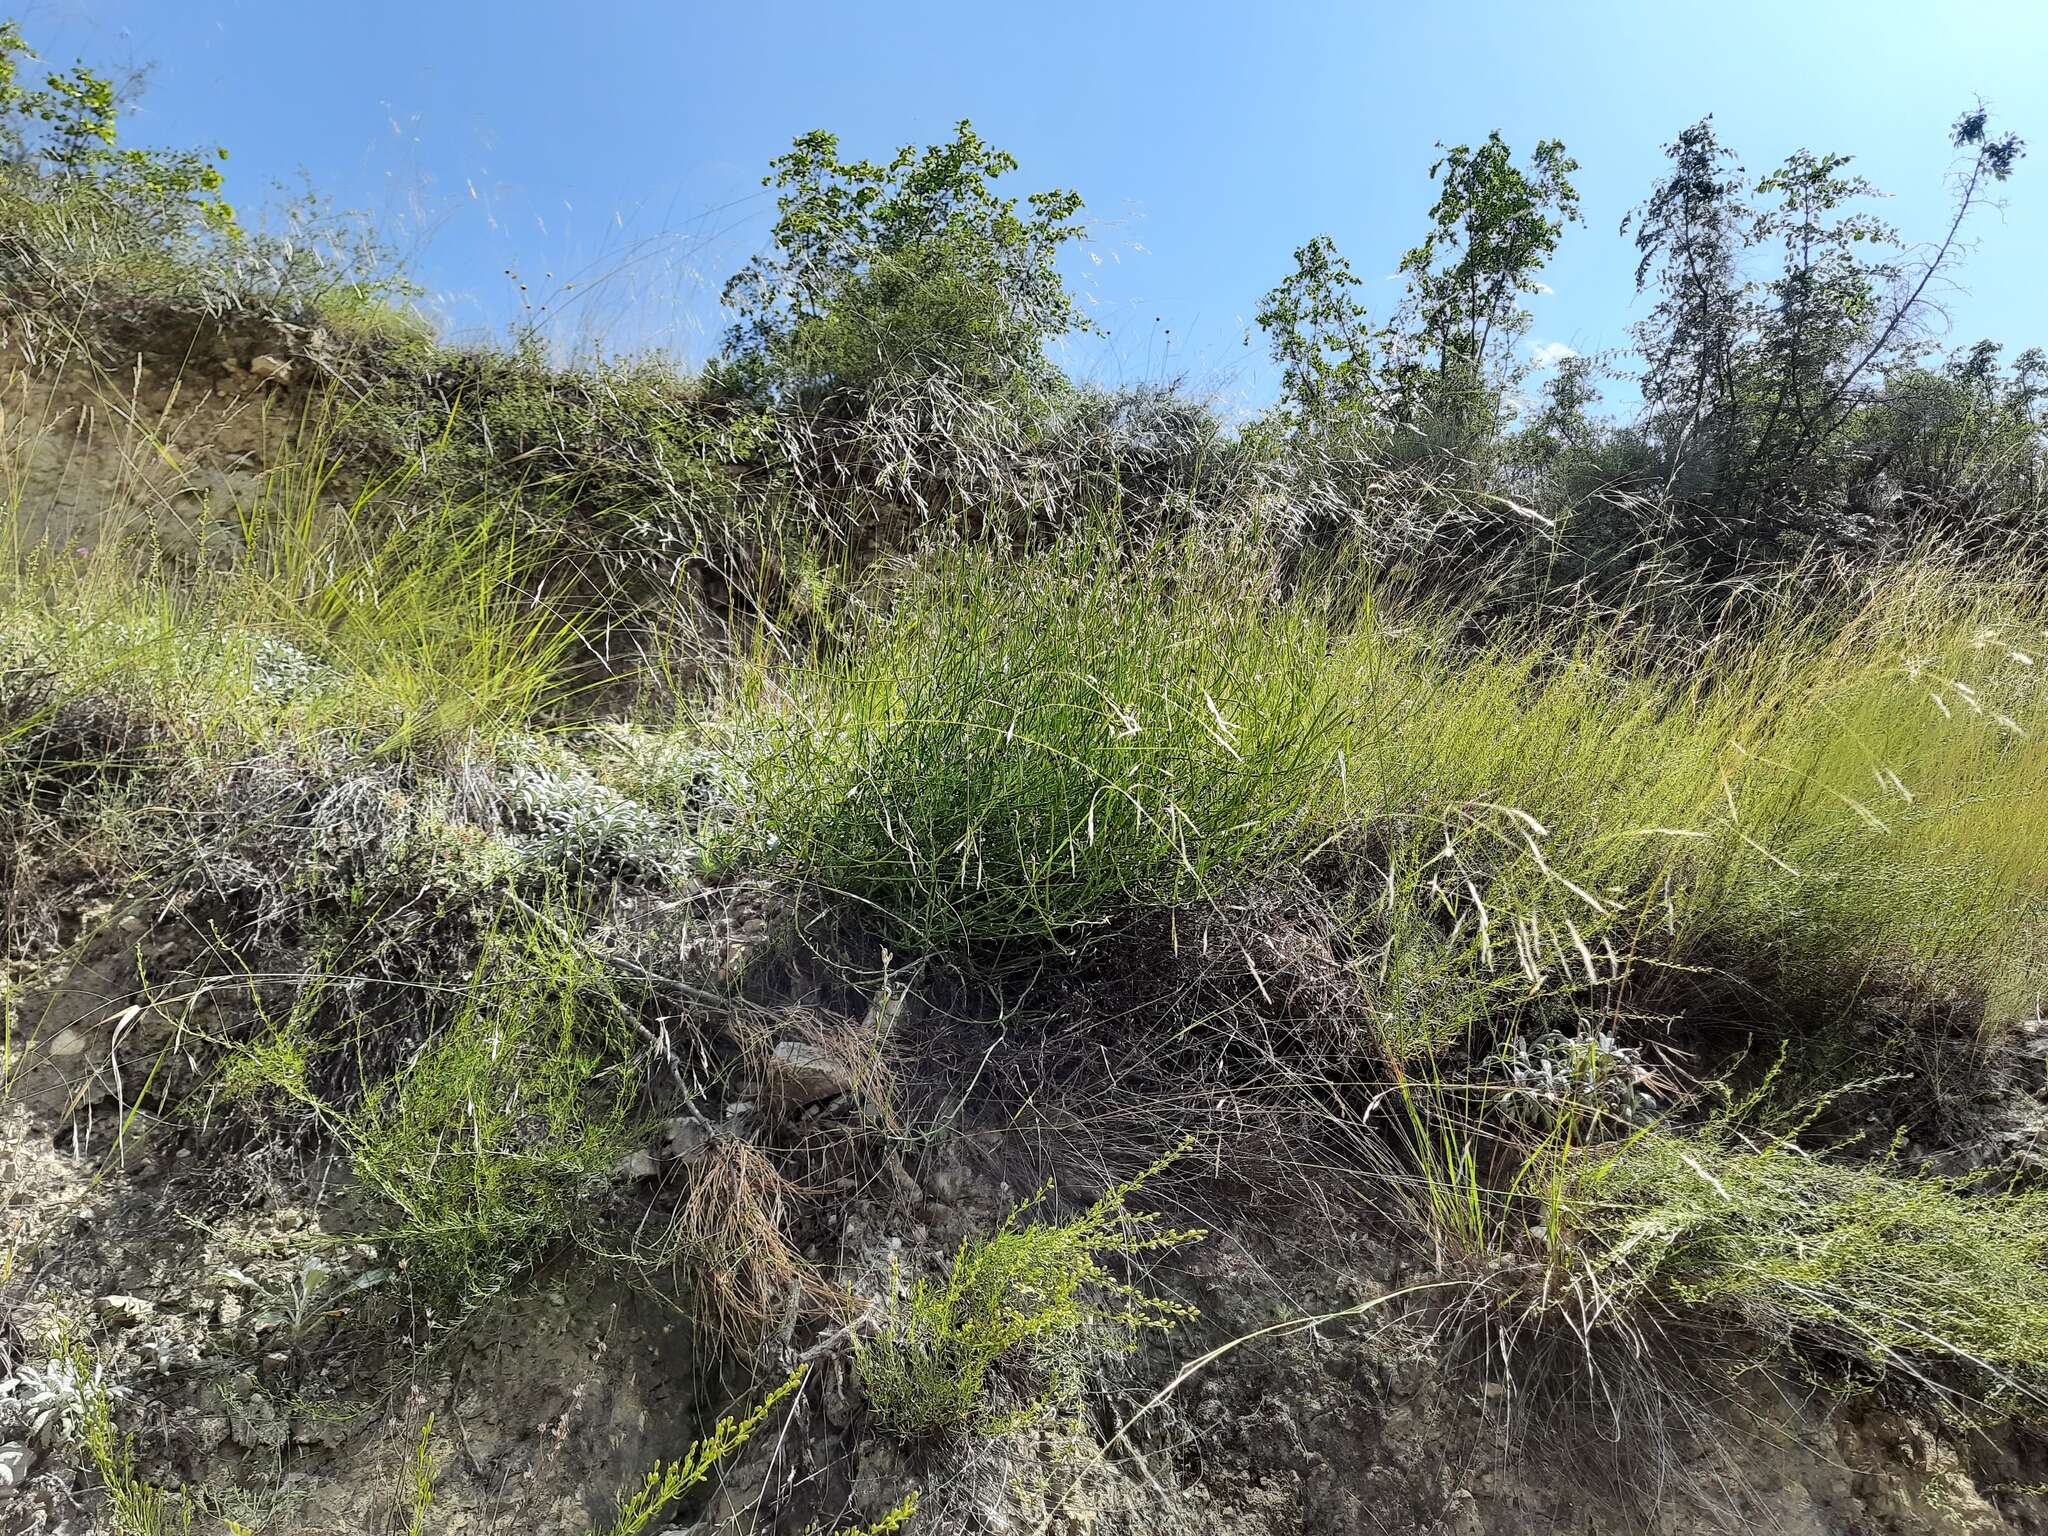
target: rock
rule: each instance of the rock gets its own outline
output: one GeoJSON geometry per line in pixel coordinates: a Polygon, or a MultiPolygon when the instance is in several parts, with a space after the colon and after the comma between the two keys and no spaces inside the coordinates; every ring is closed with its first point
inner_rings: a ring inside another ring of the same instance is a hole
{"type": "Polygon", "coordinates": [[[0,1446],[0,1491],[10,1491],[21,1487],[31,1475],[35,1458],[35,1452],[25,1444],[14,1442],[0,1446]]]}
{"type": "Polygon", "coordinates": [[[216,1305],[215,1312],[217,1323],[224,1328],[234,1328],[240,1321],[244,1312],[244,1306],[240,1298],[232,1294],[227,1294],[222,1296],[216,1305]]]}
{"type": "Polygon", "coordinates": [[[49,1056],[54,1059],[74,1058],[84,1053],[86,1046],[86,1039],[76,1028],[65,1028],[49,1042],[47,1049],[49,1056]]]}
{"type": "Polygon", "coordinates": [[[620,1180],[634,1181],[655,1178],[659,1171],[659,1165],[652,1154],[644,1150],[639,1150],[628,1155],[616,1165],[615,1174],[620,1180]]]}
{"type": "Polygon", "coordinates": [[[666,1158],[677,1159],[688,1157],[698,1149],[711,1134],[711,1126],[699,1117],[692,1115],[668,1120],[663,1127],[663,1153],[666,1158]]]}
{"type": "Polygon", "coordinates": [[[819,1047],[801,1040],[784,1040],[774,1047],[772,1057],[777,1089],[793,1107],[800,1107],[845,1093],[852,1087],[851,1077],[845,1064],[819,1047]]]}
{"type": "Polygon", "coordinates": [[[140,1326],[153,1318],[156,1311],[154,1303],[138,1297],[110,1293],[97,1299],[94,1305],[96,1316],[114,1328],[128,1328],[140,1326]]]}
{"type": "Polygon", "coordinates": [[[270,354],[259,354],[251,359],[248,365],[248,371],[251,376],[264,382],[284,386],[291,382],[293,374],[293,364],[270,354]]]}

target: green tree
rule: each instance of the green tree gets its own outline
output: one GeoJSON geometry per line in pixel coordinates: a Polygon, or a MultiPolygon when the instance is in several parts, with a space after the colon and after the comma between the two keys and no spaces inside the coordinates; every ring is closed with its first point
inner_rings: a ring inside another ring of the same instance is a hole
{"type": "Polygon", "coordinates": [[[1538,142],[1526,167],[1516,165],[1509,147],[1496,130],[1478,148],[1462,145],[1446,148],[1429,173],[1440,186],[1427,235],[1400,262],[1409,279],[1410,356],[1401,370],[1403,399],[1408,408],[1447,418],[1462,436],[1493,432],[1499,427],[1502,394],[1523,372],[1515,362],[1514,343],[1526,332],[1530,318],[1521,300],[1540,290],[1539,274],[1558,244],[1567,223],[1579,220],[1579,198],[1571,179],[1579,166],[1557,139],[1538,142]]]}
{"type": "Polygon", "coordinates": [[[985,143],[963,119],[951,143],[901,150],[887,164],[841,158],[838,136],[821,130],[800,136],[763,181],[779,193],[771,246],[727,282],[723,299],[737,316],[728,336],[727,370],[751,386],[800,396],[862,391],[884,378],[949,374],[975,392],[1030,391],[1056,385],[1061,377],[1044,354],[1049,339],[1090,327],[1067,290],[1056,263],[1061,247],[1083,234],[1078,193],[1051,189],[1020,199],[1000,194],[996,183],[1018,167],[1014,157],[985,143]]]}
{"type": "Polygon", "coordinates": [[[1254,319],[1267,336],[1271,355],[1282,371],[1282,407],[1293,425],[1314,433],[1342,417],[1361,415],[1373,397],[1372,356],[1373,331],[1352,269],[1329,235],[1318,235],[1294,252],[1295,270],[1266,294],[1254,319]]]}
{"type": "Polygon", "coordinates": [[[1729,516],[1730,535],[1776,543],[1824,536],[1826,520],[1850,509],[1876,470],[1872,444],[1913,438],[1920,428],[1873,420],[1894,405],[1924,423],[1937,395],[1959,402],[1952,381],[1918,367],[1930,348],[1931,287],[1958,257],[1965,220],[2009,176],[2024,147],[2014,135],[1994,136],[1981,107],[1957,119],[1950,140],[1961,153],[1951,225],[1920,263],[1909,263],[1896,230],[1866,210],[1877,189],[1850,170],[1849,156],[1798,151],[1751,186],[1706,119],[1686,129],[1668,149],[1669,173],[1622,227],[1636,231],[1638,289],[1655,288],[1658,302],[1634,333],[1643,356],[1646,429],[1665,455],[1667,484],[1729,516]]]}
{"type": "Polygon", "coordinates": [[[163,238],[199,233],[234,234],[233,208],[222,198],[224,149],[205,152],[122,147],[119,141],[120,94],[112,81],[77,62],[68,70],[47,73],[39,86],[22,83],[22,62],[37,59],[14,21],[0,22],[0,161],[10,173],[48,180],[65,189],[101,197],[163,238]]]}
{"type": "Polygon", "coordinates": [[[1622,221],[1622,234],[1633,232],[1639,258],[1635,280],[1638,294],[1654,284],[1658,295],[1654,308],[1632,331],[1644,361],[1642,390],[1650,431],[1663,445],[1671,481],[1702,451],[1718,463],[1735,464],[1741,459],[1740,347],[1753,326],[1753,289],[1744,276],[1744,255],[1756,238],[1757,214],[1747,200],[1747,183],[1732,151],[1720,143],[1709,116],[1685,129],[1665,150],[1672,167],[1645,202],[1622,221]]]}

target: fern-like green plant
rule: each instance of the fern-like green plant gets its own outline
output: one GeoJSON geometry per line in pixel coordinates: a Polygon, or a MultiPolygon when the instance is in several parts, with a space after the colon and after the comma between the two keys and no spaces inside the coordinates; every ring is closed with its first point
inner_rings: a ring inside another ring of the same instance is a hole
{"type": "Polygon", "coordinates": [[[743,1420],[728,1416],[720,1419],[711,1434],[693,1443],[678,1459],[655,1462],[638,1485],[622,1496],[615,1519],[594,1536],[640,1536],[673,1504],[702,1483],[719,1462],[743,1446],[776,1406],[797,1390],[807,1371],[800,1365],[743,1420]]]}
{"type": "Polygon", "coordinates": [[[871,1409],[884,1430],[906,1438],[959,1432],[998,1433],[1036,1415],[1055,1393],[1044,1381],[1021,1405],[1003,1412],[991,1400],[991,1377],[1004,1363],[1044,1366],[1059,1347],[1104,1327],[1128,1332],[1169,1329],[1195,1315],[1186,1305],[1154,1295],[1114,1275],[1104,1261],[1173,1249],[1206,1235],[1198,1230],[1168,1229],[1156,1213],[1128,1210],[1125,1202],[1179,1152],[1111,1189],[1080,1216],[1063,1224],[1019,1220],[1047,1191],[1019,1204],[991,1237],[964,1240],[943,1280],[922,1277],[893,1301],[880,1332],[857,1352],[858,1371],[871,1409]]]}

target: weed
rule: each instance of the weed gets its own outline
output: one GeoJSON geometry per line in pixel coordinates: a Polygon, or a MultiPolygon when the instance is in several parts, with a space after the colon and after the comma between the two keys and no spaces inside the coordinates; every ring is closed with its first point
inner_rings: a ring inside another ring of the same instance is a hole
{"type": "Polygon", "coordinates": [[[1103,1261],[1112,1255],[1126,1261],[1198,1240],[1204,1232],[1163,1228],[1156,1214],[1127,1210],[1126,1200],[1165,1166],[1170,1157],[1107,1192],[1085,1212],[1064,1224],[1018,1220],[1033,1201],[1014,1209],[999,1230],[985,1238],[964,1240],[942,1281],[922,1277],[893,1297],[878,1333],[859,1348],[856,1365],[870,1406],[883,1429],[905,1438],[964,1432],[991,1434],[1033,1418],[1059,1390],[1047,1384],[1021,1405],[1004,1412],[991,1399],[992,1374],[1001,1366],[1035,1367],[1043,1374],[1061,1350],[1100,1330],[1167,1330],[1192,1317],[1192,1309],[1115,1278],[1103,1261]]]}
{"type": "Polygon", "coordinates": [[[1779,1144],[1752,1151],[1708,1135],[1643,1138],[1624,1155],[1605,1159],[1574,1194],[1590,1255],[1609,1285],[1640,1299],[1726,1312],[1766,1339],[1798,1345],[1804,1357],[1830,1353],[1912,1376],[1949,1394],[2036,1418],[2048,1410],[2048,1194],[1974,1192],[1955,1182],[1827,1161],[1779,1144]]]}
{"type": "Polygon", "coordinates": [[[426,1536],[427,1519],[433,1503],[436,1466],[432,1445],[433,1415],[429,1414],[424,1420],[415,1446],[407,1461],[401,1491],[401,1507],[407,1518],[406,1536],[426,1536]]]}
{"type": "MultiPolygon", "coordinates": [[[[171,1493],[144,1480],[137,1473],[132,1439],[118,1429],[113,1416],[111,1394],[96,1388],[86,1392],[78,1436],[107,1496],[115,1529],[123,1536],[190,1536],[197,1510],[185,1493],[171,1493]]],[[[82,1376],[87,1368],[82,1353],[74,1352],[73,1363],[82,1376]]]]}
{"type": "Polygon", "coordinates": [[[703,1482],[722,1460],[742,1448],[765,1420],[770,1412],[800,1386],[806,1371],[800,1366],[744,1418],[722,1417],[711,1434],[695,1442],[678,1459],[655,1462],[639,1485],[621,1497],[615,1519],[593,1536],[640,1536],[669,1508],[703,1482]]]}
{"type": "Polygon", "coordinates": [[[489,939],[455,1015],[391,1081],[374,1086],[355,1114],[328,1113],[352,1151],[356,1178],[400,1214],[393,1236],[413,1271],[452,1296],[488,1294],[577,1229],[581,1211],[627,1149],[631,1084],[620,1069],[625,1047],[613,1034],[616,1005],[595,957],[556,923],[536,921],[502,929],[489,939]]]}

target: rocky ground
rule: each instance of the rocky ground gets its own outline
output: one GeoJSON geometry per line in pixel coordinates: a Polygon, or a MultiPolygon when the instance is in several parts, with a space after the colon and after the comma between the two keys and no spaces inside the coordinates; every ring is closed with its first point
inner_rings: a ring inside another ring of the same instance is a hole
{"type": "Polygon", "coordinates": [[[938,1264],[963,1237],[990,1229],[1021,1194],[1004,1172],[1033,1158],[1027,1137],[966,1130],[874,1158],[851,1082],[810,1056],[723,1121],[680,1121],[620,1169],[606,1200],[630,1205],[729,1137],[776,1146],[796,1172],[806,1255],[833,1279],[825,1306],[791,1304],[759,1349],[720,1354],[673,1296],[583,1263],[550,1268],[519,1295],[453,1320],[426,1314],[318,1137],[254,1136],[191,1102],[175,1113],[136,1112],[143,1083],[181,1070],[177,1022],[148,1007],[128,977],[168,968],[179,944],[144,913],[99,914],[101,938],[20,1016],[42,1021],[11,1084],[0,1169],[8,1254],[10,1394],[0,1529],[94,1532],[94,1475],[52,1430],[75,1405],[50,1361],[58,1337],[83,1338],[139,1443],[141,1472],[164,1487],[200,1486],[251,1528],[321,1534],[403,1528],[408,1462],[428,1421],[437,1472],[427,1529],[444,1533],[596,1530],[623,1483],[797,1363],[810,1367],[803,1389],[679,1531],[802,1530],[843,1515],[874,1517],[919,1487],[928,1530],[1082,1533],[1614,1532],[2009,1533],[2045,1531],[2041,1442],[2007,1430],[1961,1435],[1899,1406],[1831,1399],[1783,1374],[1661,1379],[1644,1362],[1609,1361],[1572,1391],[1496,1358],[1425,1290],[1430,1271],[1373,1224],[1305,1231],[1293,1210],[1231,1203],[1199,1176],[1175,1185],[1175,1199],[1216,1230],[1150,1279],[1200,1310],[1200,1324],[1099,1365],[1081,1413],[968,1446],[912,1452],[868,1431],[850,1368],[849,1332],[901,1268],[938,1264]]]}

